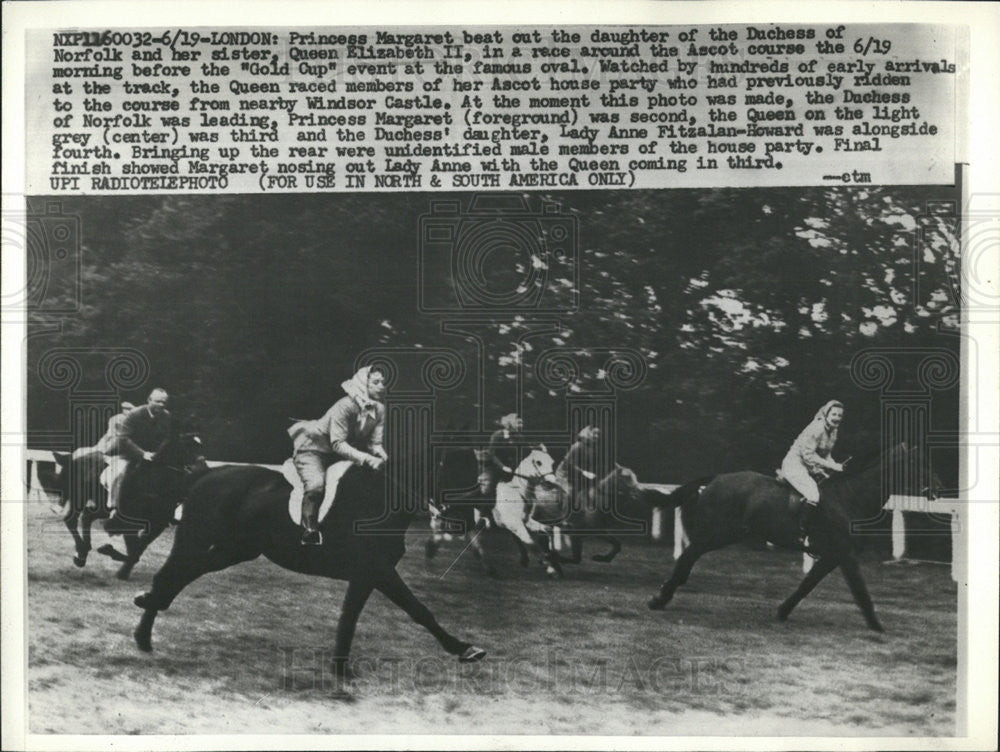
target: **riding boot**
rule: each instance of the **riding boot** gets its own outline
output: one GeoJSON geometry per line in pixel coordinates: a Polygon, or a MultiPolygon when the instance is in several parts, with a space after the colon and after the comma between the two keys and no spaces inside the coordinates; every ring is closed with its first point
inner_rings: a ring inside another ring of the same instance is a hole
{"type": "Polygon", "coordinates": [[[301,545],[322,545],[322,535],[318,528],[318,514],[322,501],[323,491],[313,491],[304,494],[302,505],[302,525],[303,531],[301,541],[301,545]]]}
{"type": "Polygon", "coordinates": [[[818,504],[814,504],[805,502],[799,517],[800,529],[800,539],[804,545],[816,518],[818,510],[818,504]]]}

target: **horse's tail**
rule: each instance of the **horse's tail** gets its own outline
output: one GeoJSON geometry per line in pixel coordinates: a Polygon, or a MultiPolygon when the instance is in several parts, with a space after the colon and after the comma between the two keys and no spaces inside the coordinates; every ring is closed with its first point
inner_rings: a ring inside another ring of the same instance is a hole
{"type": "Polygon", "coordinates": [[[665,493],[650,489],[647,496],[647,501],[654,507],[683,507],[697,499],[702,488],[713,480],[715,476],[705,476],[685,483],[669,493],[665,493]]]}

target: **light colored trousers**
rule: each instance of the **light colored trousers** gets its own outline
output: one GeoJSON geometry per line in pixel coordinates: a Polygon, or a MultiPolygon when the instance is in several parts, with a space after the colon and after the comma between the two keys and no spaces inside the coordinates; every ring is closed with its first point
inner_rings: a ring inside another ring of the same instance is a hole
{"type": "Polygon", "coordinates": [[[807,503],[815,506],[819,503],[820,493],[816,482],[802,461],[793,455],[789,455],[783,460],[781,468],[782,475],[797,491],[803,495],[807,503]]]}

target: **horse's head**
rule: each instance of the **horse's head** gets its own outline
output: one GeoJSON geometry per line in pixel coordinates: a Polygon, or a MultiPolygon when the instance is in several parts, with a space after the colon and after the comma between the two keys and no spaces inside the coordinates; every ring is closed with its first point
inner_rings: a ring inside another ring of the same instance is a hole
{"type": "Polygon", "coordinates": [[[556,483],[554,472],[554,464],[544,445],[540,444],[536,447],[524,458],[515,471],[515,475],[520,477],[531,483],[537,483],[543,481],[550,483],[556,483]]]}
{"type": "Polygon", "coordinates": [[[177,469],[188,470],[204,462],[202,442],[200,436],[195,432],[178,433],[169,439],[154,455],[153,463],[177,469]]]}
{"type": "Polygon", "coordinates": [[[603,491],[613,482],[616,494],[630,497],[634,497],[639,491],[639,483],[636,475],[631,469],[616,462],[614,470],[604,479],[601,482],[599,489],[603,491]]]}

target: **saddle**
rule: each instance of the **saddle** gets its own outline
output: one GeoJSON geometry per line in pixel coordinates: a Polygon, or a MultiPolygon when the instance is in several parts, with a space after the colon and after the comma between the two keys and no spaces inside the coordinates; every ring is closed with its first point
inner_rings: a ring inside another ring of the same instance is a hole
{"type": "MultiPolygon", "coordinates": [[[[355,463],[350,460],[342,460],[331,465],[326,469],[324,497],[318,513],[318,524],[322,524],[332,507],[340,480],[343,476],[355,463]]],[[[304,492],[302,482],[291,458],[282,463],[281,470],[282,474],[292,487],[288,505],[289,516],[296,525],[301,525],[302,519],[302,504],[304,492]]]]}

